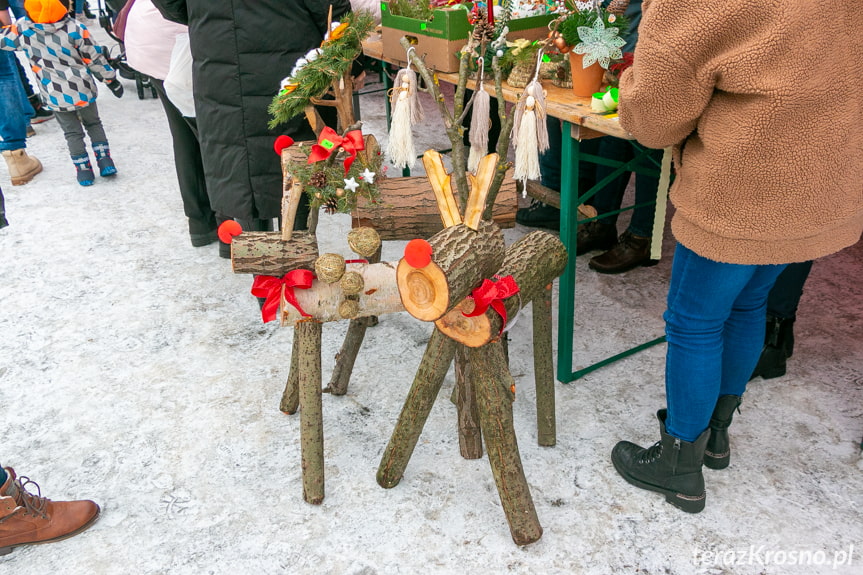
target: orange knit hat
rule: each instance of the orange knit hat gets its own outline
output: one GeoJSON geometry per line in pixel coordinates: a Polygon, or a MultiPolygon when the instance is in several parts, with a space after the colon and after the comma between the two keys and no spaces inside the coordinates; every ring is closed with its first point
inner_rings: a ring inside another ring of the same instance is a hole
{"type": "Polygon", "coordinates": [[[63,19],[68,13],[68,8],[63,5],[59,0],[26,0],[24,6],[29,16],[33,22],[40,23],[54,23],[63,19]]]}

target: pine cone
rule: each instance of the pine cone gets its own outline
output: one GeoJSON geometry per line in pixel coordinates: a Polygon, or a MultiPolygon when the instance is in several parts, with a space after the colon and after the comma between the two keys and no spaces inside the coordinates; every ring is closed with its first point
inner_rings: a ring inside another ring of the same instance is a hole
{"type": "Polygon", "coordinates": [[[319,172],[315,172],[309,177],[308,186],[315,188],[324,188],[327,184],[327,177],[326,173],[322,171],[317,171],[319,172]]]}
{"type": "Polygon", "coordinates": [[[489,41],[493,40],[495,31],[493,24],[491,24],[486,20],[480,20],[475,26],[473,32],[473,37],[476,41],[481,42],[484,40],[489,41]]]}
{"type": "Polygon", "coordinates": [[[324,200],[323,204],[323,208],[326,213],[331,215],[337,213],[339,210],[338,201],[338,197],[334,196],[329,196],[324,200]]]}
{"type": "Polygon", "coordinates": [[[612,0],[607,8],[607,12],[620,16],[624,14],[629,4],[629,0],[612,0]]]}

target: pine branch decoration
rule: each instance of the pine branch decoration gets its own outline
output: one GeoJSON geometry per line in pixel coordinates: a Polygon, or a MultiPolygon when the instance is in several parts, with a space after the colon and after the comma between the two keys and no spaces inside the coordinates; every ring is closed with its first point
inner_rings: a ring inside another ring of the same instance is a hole
{"type": "Polygon", "coordinates": [[[313,98],[319,98],[327,93],[333,83],[343,76],[350,68],[353,62],[362,52],[362,42],[371,32],[375,25],[372,13],[365,11],[357,11],[346,14],[341,22],[348,25],[339,37],[324,42],[318,50],[316,58],[307,62],[291,79],[291,88],[281,90],[274,98],[268,109],[273,119],[268,123],[271,129],[302,114],[313,98]]]}

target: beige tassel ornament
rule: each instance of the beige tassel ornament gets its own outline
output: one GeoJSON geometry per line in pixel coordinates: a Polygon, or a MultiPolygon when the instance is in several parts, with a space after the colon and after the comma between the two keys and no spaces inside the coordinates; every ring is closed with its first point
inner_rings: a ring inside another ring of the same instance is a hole
{"type": "Polygon", "coordinates": [[[512,139],[515,147],[515,155],[514,178],[521,181],[525,184],[528,179],[540,179],[539,154],[549,149],[548,135],[545,118],[546,112],[545,93],[539,81],[539,72],[542,61],[543,50],[538,50],[536,70],[532,81],[527,85],[516,106],[512,139]]]}
{"type": "Polygon", "coordinates": [[[468,161],[468,170],[475,173],[481,158],[488,153],[488,136],[490,128],[490,94],[485,90],[484,81],[484,60],[481,56],[477,59],[478,71],[478,89],[474,92],[469,133],[470,150],[468,161]]]}
{"type": "Polygon", "coordinates": [[[387,149],[387,155],[394,166],[402,168],[412,168],[415,164],[417,155],[415,149],[412,131],[413,125],[422,121],[423,117],[422,108],[419,104],[417,94],[418,79],[415,71],[408,66],[397,73],[390,96],[392,116],[387,149]]]}

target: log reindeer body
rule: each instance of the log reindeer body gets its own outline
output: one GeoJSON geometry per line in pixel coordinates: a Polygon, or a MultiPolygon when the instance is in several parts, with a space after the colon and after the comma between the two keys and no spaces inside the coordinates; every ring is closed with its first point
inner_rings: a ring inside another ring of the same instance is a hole
{"type": "MultiPolygon", "coordinates": [[[[294,289],[293,293],[301,309],[318,322],[328,322],[372,316],[376,316],[404,311],[396,282],[396,262],[382,262],[373,264],[361,264],[353,263],[347,264],[347,272],[358,272],[362,276],[363,290],[358,294],[345,294],[342,282],[326,283],[315,279],[310,289],[294,289]],[[357,306],[356,316],[344,317],[340,312],[340,306],[346,295],[356,297],[357,306]]],[[[280,317],[282,326],[292,326],[304,318],[298,309],[286,301],[283,296],[280,317]]]]}

